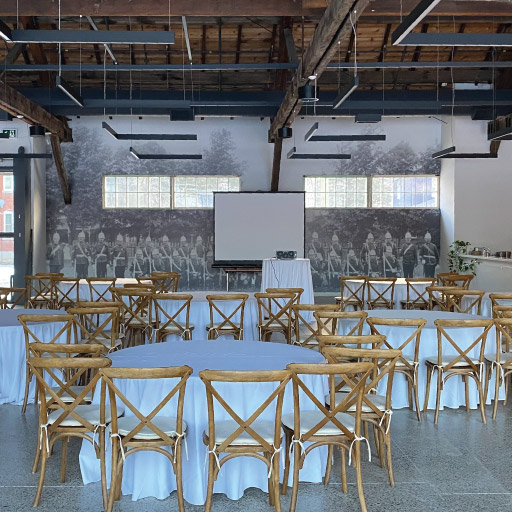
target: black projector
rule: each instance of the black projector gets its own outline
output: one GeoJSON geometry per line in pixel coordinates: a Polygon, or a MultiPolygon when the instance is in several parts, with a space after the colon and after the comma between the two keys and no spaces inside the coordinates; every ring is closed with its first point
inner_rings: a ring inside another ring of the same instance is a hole
{"type": "Polygon", "coordinates": [[[277,259],[295,259],[297,256],[297,252],[295,251],[276,251],[276,255],[277,259]]]}

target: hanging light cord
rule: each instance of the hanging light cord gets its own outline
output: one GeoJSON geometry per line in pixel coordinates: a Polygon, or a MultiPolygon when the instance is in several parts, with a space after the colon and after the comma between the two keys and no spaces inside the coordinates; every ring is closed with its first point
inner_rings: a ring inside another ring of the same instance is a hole
{"type": "Polygon", "coordinates": [[[349,16],[354,36],[354,76],[357,76],[358,71],[357,64],[357,34],[356,27],[352,19],[352,10],[349,14],[349,16]]]}

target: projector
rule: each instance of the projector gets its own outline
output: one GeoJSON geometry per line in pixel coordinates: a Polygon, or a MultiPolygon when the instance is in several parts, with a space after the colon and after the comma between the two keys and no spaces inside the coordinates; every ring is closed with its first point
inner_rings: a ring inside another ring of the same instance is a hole
{"type": "Polygon", "coordinates": [[[297,256],[297,252],[295,251],[276,251],[276,255],[277,259],[295,259],[297,256]]]}

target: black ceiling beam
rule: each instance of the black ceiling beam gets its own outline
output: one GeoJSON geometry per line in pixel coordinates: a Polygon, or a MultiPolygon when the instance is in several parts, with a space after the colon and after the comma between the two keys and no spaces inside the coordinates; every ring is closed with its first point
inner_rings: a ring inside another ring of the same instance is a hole
{"type": "Polygon", "coordinates": [[[328,154],[306,153],[297,153],[296,147],[294,147],[288,152],[287,157],[289,159],[312,159],[319,160],[317,159],[340,160],[344,160],[351,159],[351,154],[341,154],[343,153],[335,154],[328,154]]]}
{"type": "MultiPolygon", "coordinates": [[[[491,47],[512,47],[512,34],[506,33],[490,33],[486,34],[478,33],[414,33],[408,35],[402,39],[400,43],[393,43],[396,45],[413,46],[439,46],[448,47],[452,46],[491,47]]],[[[445,67],[445,62],[441,64],[445,67]]]]}
{"type": "Polygon", "coordinates": [[[145,159],[154,160],[183,160],[198,159],[202,159],[202,154],[143,154],[139,153],[131,146],[129,152],[137,159],[141,160],[145,159]]]}
{"type": "Polygon", "coordinates": [[[441,0],[421,0],[404,20],[400,24],[396,30],[392,33],[392,45],[406,44],[402,42],[413,29],[434,9],[441,0]]]}
{"type": "Polygon", "coordinates": [[[118,140],[182,140],[180,141],[189,140],[197,140],[197,134],[143,134],[139,133],[131,134],[123,134],[117,133],[107,122],[102,122],[102,128],[109,133],[113,137],[118,140]]]}

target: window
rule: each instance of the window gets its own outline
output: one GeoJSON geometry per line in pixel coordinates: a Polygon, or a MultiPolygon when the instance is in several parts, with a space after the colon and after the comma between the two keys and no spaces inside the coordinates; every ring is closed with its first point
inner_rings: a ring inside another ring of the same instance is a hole
{"type": "Polygon", "coordinates": [[[171,208],[171,176],[104,176],[103,183],[103,207],[108,208],[123,209],[127,208],[148,209],[167,209],[171,208]]]}
{"type": "Polygon", "coordinates": [[[372,194],[371,203],[372,207],[377,208],[437,208],[439,204],[438,176],[372,176],[372,194]]]}
{"type": "Polygon", "coordinates": [[[13,175],[11,174],[3,174],[3,192],[7,192],[12,193],[13,191],[13,175]]]}
{"type": "Polygon", "coordinates": [[[317,177],[305,177],[306,208],[364,208],[368,206],[368,178],[365,176],[361,177],[349,176],[334,176],[330,177],[322,176],[317,177]]]}
{"type": "Polygon", "coordinates": [[[3,231],[6,233],[13,233],[14,231],[14,221],[13,212],[11,211],[5,211],[4,214],[4,222],[3,231]]]}
{"type": "Polygon", "coordinates": [[[240,191],[240,178],[235,176],[176,176],[174,179],[173,194],[173,203],[175,208],[213,208],[213,192],[236,192],[240,191]]]}

